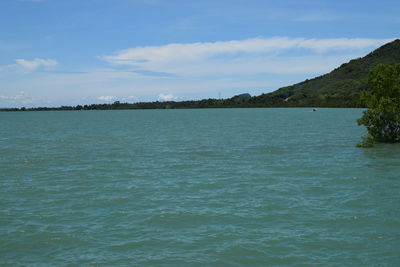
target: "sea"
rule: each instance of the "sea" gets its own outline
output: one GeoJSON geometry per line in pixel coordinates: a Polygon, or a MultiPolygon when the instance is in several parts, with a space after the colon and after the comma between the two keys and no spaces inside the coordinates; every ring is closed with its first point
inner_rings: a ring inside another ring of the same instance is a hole
{"type": "Polygon", "coordinates": [[[400,144],[380,144],[372,148],[356,148],[366,130],[355,122],[362,115],[363,109],[337,109],[321,108],[314,112],[309,108],[256,108],[252,109],[214,109],[0,112],[0,266],[400,266],[400,144]]]}

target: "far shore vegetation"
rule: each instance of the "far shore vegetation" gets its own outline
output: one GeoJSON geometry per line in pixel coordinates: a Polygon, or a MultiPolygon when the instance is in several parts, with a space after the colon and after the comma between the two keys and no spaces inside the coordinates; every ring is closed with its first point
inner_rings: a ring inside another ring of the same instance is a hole
{"type": "Polygon", "coordinates": [[[358,145],[360,147],[372,147],[376,142],[385,143],[400,143],[400,64],[390,65],[379,64],[371,70],[368,80],[368,90],[367,90],[361,94],[361,101],[365,104],[368,109],[363,112],[363,116],[358,120],[358,124],[366,126],[368,133],[363,139],[363,142],[358,145]]]}

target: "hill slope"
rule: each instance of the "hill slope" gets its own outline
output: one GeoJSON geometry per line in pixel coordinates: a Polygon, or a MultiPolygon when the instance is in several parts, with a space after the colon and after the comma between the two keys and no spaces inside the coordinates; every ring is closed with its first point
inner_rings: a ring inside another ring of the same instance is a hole
{"type": "Polygon", "coordinates": [[[364,57],[352,60],[344,64],[327,74],[289,86],[281,88],[271,93],[261,95],[253,98],[251,102],[262,104],[268,106],[315,106],[338,107],[353,107],[357,106],[359,92],[366,88],[367,77],[370,69],[380,63],[387,64],[393,64],[400,63],[400,38],[382,46],[364,57]]]}

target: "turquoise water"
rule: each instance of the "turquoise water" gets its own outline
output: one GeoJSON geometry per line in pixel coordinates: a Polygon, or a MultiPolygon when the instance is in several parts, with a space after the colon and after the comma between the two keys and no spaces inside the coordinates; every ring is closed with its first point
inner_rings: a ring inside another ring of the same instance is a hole
{"type": "Polygon", "coordinates": [[[400,266],[400,145],[380,145],[371,149],[355,148],[365,130],[354,122],[363,112],[358,109],[319,109],[317,113],[306,109],[201,109],[197,110],[157,110],[0,113],[0,266],[34,265],[147,266],[167,265],[176,266],[263,266],[267,265],[324,266],[400,266]]]}

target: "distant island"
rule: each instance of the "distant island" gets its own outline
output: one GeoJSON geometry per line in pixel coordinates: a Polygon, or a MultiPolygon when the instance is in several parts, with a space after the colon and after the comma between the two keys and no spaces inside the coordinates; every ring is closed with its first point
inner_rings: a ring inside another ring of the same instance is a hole
{"type": "Polygon", "coordinates": [[[400,62],[400,38],[386,44],[375,50],[364,57],[352,60],[344,64],[327,74],[289,86],[281,88],[273,92],[255,96],[245,93],[226,99],[208,99],[188,101],[164,101],[129,103],[123,103],[116,101],[111,104],[99,104],[53,107],[19,108],[10,108],[0,109],[0,111],[30,111],[53,110],[106,110],[129,109],[178,109],[201,108],[245,108],[268,107],[341,107],[345,108],[364,107],[359,100],[360,92],[366,89],[366,84],[368,75],[371,69],[380,63],[392,65],[400,62]]]}

